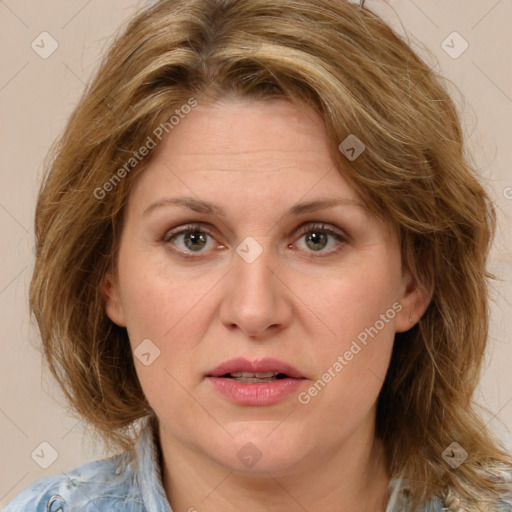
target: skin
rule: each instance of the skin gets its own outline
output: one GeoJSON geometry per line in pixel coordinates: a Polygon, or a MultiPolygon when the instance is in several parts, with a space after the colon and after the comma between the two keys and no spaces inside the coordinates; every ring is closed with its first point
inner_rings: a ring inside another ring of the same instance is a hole
{"type": "Polygon", "coordinates": [[[295,203],[335,197],[362,203],[342,173],[334,167],[322,118],[308,108],[280,99],[267,102],[230,99],[208,105],[199,105],[172,130],[159,146],[148,168],[138,177],[127,204],[116,273],[107,275],[103,287],[107,313],[116,324],[126,327],[134,350],[146,338],[158,347],[161,355],[146,367],[135,357],[136,368],[144,393],[159,418],[159,434],[163,457],[163,484],[173,511],[235,511],[250,502],[250,511],[384,511],[389,476],[381,442],[375,435],[376,402],[388,367],[395,333],[409,330],[425,311],[431,296],[402,268],[397,233],[353,203],[299,215],[285,215],[295,203]],[[402,309],[308,404],[301,404],[295,394],[272,406],[252,407],[233,404],[217,393],[204,378],[206,373],[222,362],[242,355],[250,360],[273,356],[298,368],[307,379],[301,391],[308,390],[349,347],[358,335],[396,304],[402,309]],[[225,217],[195,212],[182,206],[160,205],[143,214],[157,200],[184,195],[212,202],[225,209],[225,217]],[[297,228],[309,223],[322,223],[345,235],[345,242],[329,236],[311,241],[297,228]],[[184,235],[160,240],[166,233],[189,223],[201,223],[205,239],[186,244],[184,235]],[[246,262],[235,250],[249,236],[255,239],[263,251],[253,263],[246,262]],[[250,469],[240,462],[237,452],[250,441],[261,452],[261,459],[250,469]]]}

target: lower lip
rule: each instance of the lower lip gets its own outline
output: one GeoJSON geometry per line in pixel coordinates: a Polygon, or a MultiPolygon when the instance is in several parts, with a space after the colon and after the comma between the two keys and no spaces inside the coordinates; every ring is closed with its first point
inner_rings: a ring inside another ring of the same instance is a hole
{"type": "Polygon", "coordinates": [[[286,378],[288,379],[278,379],[265,383],[243,383],[230,378],[216,377],[207,377],[207,379],[219,393],[232,402],[239,405],[258,406],[270,405],[282,401],[287,397],[297,392],[304,382],[304,379],[286,378]]]}

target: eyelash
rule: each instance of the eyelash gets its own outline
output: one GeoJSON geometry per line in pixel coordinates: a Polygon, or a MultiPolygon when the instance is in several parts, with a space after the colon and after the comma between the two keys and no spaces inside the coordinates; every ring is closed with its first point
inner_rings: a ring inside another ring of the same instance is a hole
{"type": "MultiPolygon", "coordinates": [[[[318,258],[331,256],[341,251],[344,245],[351,240],[347,235],[322,223],[309,223],[300,227],[298,232],[299,238],[307,234],[312,232],[325,234],[334,238],[340,244],[337,248],[326,251],[308,251],[318,258]]],[[[166,244],[170,244],[173,238],[183,234],[198,232],[206,234],[212,238],[214,238],[208,230],[203,224],[189,224],[180,227],[172,231],[166,231],[163,236],[159,238],[159,242],[166,244]]],[[[199,257],[203,251],[196,251],[197,257],[193,251],[185,251],[178,249],[170,249],[184,258],[194,259],[199,257]]]]}

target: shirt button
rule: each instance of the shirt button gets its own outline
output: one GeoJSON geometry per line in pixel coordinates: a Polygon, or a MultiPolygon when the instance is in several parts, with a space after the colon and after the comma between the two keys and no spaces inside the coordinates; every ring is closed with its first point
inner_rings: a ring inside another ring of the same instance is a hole
{"type": "Polygon", "coordinates": [[[64,511],[64,507],[65,501],[60,495],[56,494],[50,497],[46,506],[46,512],[62,512],[64,511]]]}

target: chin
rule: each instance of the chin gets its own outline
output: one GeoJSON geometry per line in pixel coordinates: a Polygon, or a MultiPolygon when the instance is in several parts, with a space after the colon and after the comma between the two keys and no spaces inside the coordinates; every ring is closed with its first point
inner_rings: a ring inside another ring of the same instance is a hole
{"type": "Polygon", "coordinates": [[[210,442],[209,447],[211,458],[235,473],[255,476],[263,475],[268,477],[268,472],[273,475],[286,474],[298,465],[305,457],[307,451],[311,448],[303,441],[311,437],[302,432],[297,432],[276,421],[258,421],[256,422],[234,422],[225,427],[233,437],[222,436],[218,443],[210,442]]]}

